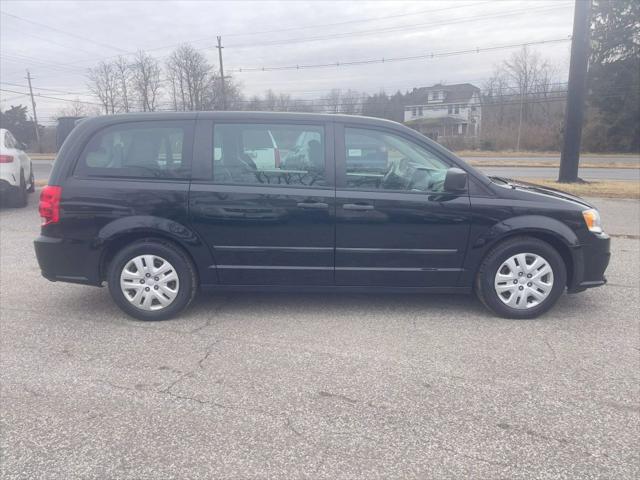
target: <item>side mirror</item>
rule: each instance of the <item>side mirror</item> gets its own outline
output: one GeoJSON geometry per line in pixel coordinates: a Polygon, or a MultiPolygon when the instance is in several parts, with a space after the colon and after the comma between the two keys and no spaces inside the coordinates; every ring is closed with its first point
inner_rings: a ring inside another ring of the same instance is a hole
{"type": "Polygon", "coordinates": [[[461,169],[453,167],[448,169],[446,173],[444,184],[444,192],[459,192],[466,191],[467,187],[468,173],[461,169]]]}

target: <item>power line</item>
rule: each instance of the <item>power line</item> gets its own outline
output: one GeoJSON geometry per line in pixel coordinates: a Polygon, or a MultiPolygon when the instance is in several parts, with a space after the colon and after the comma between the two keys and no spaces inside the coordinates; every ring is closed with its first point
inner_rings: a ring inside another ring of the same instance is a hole
{"type": "MultiPolygon", "coordinates": [[[[242,36],[251,36],[260,34],[277,33],[289,31],[302,30],[317,28],[323,28],[329,26],[336,26],[354,23],[362,23],[366,22],[384,20],[408,16],[419,15],[425,13],[431,13],[453,9],[457,9],[466,7],[492,3],[492,0],[488,0],[475,3],[472,3],[439,9],[429,9],[411,13],[406,13],[382,17],[368,18],[334,23],[310,25],[269,30],[256,32],[228,33],[224,33],[220,36],[227,36],[231,37],[242,36]]],[[[204,37],[199,39],[185,40],[181,42],[144,50],[147,52],[162,50],[169,48],[174,48],[184,44],[198,42],[212,39],[212,37],[204,37]]],[[[67,65],[72,65],[89,61],[95,61],[95,57],[90,60],[81,60],[64,64],[67,65]]],[[[116,58],[121,55],[113,55],[100,58],[100,60],[106,60],[116,58]]],[[[138,51],[129,51],[120,54],[126,56],[135,55],[138,51]]],[[[216,45],[211,47],[205,47],[204,49],[216,48],[216,45]]]]}
{"type": "MultiPolygon", "coordinates": [[[[24,35],[36,38],[44,41],[47,43],[54,44],[63,47],[68,50],[68,49],[73,48],[75,52],[78,50],[86,53],[90,55],[95,55],[95,53],[81,48],[77,46],[77,43],[73,46],[55,41],[48,37],[45,37],[22,30],[20,30],[20,35],[24,35]]],[[[6,22],[4,27],[2,28],[6,28],[6,22]]]]}
{"type": "MultiPolygon", "coordinates": [[[[91,92],[72,92],[42,87],[35,87],[35,90],[40,90],[52,92],[60,94],[69,95],[84,95],[91,94],[91,92]]],[[[11,86],[15,87],[28,88],[28,85],[24,85],[0,81],[0,84],[11,86]]]]}
{"type": "Polygon", "coordinates": [[[340,61],[329,63],[280,66],[263,67],[233,68],[227,71],[241,73],[248,72],[294,70],[350,66],[388,63],[405,61],[438,58],[477,53],[511,48],[547,44],[571,41],[570,37],[557,39],[546,40],[516,44],[512,44],[470,49],[464,50],[416,55],[412,56],[383,58],[340,62],[340,61]]]}
{"type": "MultiPolygon", "coordinates": [[[[75,103],[81,103],[85,104],[103,106],[101,103],[86,101],[81,100],[77,99],[71,99],[56,97],[34,93],[34,97],[35,96],[42,98],[75,103]]],[[[25,94],[22,92],[17,91],[8,89],[0,88],[0,91],[17,94],[23,95],[23,94],[28,96],[30,94],[25,94]]]]}
{"type": "MultiPolygon", "coordinates": [[[[442,26],[495,18],[500,18],[525,13],[529,14],[535,12],[549,11],[556,10],[560,8],[566,8],[567,4],[562,4],[551,7],[533,8],[528,8],[499,13],[483,15],[475,15],[442,22],[442,21],[406,25],[349,32],[334,34],[279,40],[269,41],[265,42],[230,45],[226,48],[241,48],[261,46],[286,45],[316,41],[375,34],[395,32],[401,30],[408,30],[417,29],[429,26],[442,26]]],[[[215,48],[210,46],[203,49],[215,48]]]]}
{"type": "Polygon", "coordinates": [[[28,23],[60,33],[78,39],[90,42],[99,46],[123,52],[125,52],[125,50],[121,48],[99,42],[89,38],[73,33],[45,24],[24,18],[20,16],[3,11],[0,11],[0,14],[17,19],[24,22],[28,23]]]}
{"type": "Polygon", "coordinates": [[[462,5],[458,5],[437,9],[427,9],[414,12],[383,16],[385,17],[375,17],[353,20],[324,24],[307,25],[303,26],[284,28],[262,31],[243,33],[232,33],[222,34],[226,37],[249,36],[261,34],[276,33],[299,30],[306,30],[316,28],[320,28],[345,25],[355,23],[364,23],[374,21],[386,20],[403,17],[420,15],[426,13],[434,13],[447,10],[458,9],[471,6],[476,6],[493,2],[493,0],[488,0],[462,5]]]}
{"type": "MultiPolygon", "coordinates": [[[[487,15],[466,17],[442,22],[442,21],[382,28],[361,31],[341,33],[321,36],[296,39],[288,39],[280,41],[252,43],[253,44],[233,45],[224,48],[242,48],[252,46],[285,45],[310,41],[314,41],[353,36],[365,35],[403,30],[408,30],[430,26],[443,26],[465,22],[515,15],[521,13],[529,13],[539,11],[546,11],[555,10],[559,8],[564,8],[566,4],[549,7],[545,7],[534,9],[529,8],[487,15]]],[[[62,66],[70,66],[90,61],[105,60],[116,58],[121,55],[113,55],[96,59],[95,56],[90,60],[81,60],[58,65],[62,66]]],[[[195,50],[202,51],[217,48],[217,44],[211,46],[205,47],[195,50]]],[[[166,46],[152,49],[146,49],[147,52],[172,47],[166,46]]],[[[137,52],[130,51],[120,54],[126,56],[133,55],[137,52]]],[[[177,46],[186,42],[179,43],[171,46],[177,46]]],[[[291,29],[304,28],[302,27],[295,27],[291,29]]],[[[278,31],[285,31],[288,29],[281,29],[278,31]]],[[[228,34],[229,36],[242,34],[228,34]]],[[[491,2],[479,2],[482,4],[491,2]]],[[[358,22],[354,20],[352,23],[358,22]]]]}

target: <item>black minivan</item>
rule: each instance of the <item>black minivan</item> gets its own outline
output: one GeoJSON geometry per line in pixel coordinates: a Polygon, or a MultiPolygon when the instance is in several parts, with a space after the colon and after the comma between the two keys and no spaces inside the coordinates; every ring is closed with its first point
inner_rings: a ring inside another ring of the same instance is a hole
{"type": "Polygon", "coordinates": [[[41,232],[34,245],[43,276],[50,280],[101,286],[106,282],[114,301],[128,314],[147,321],[173,317],[187,307],[199,289],[228,290],[402,292],[475,293],[485,305],[499,316],[530,319],[548,310],[566,290],[573,293],[604,284],[611,242],[601,227],[598,211],[584,200],[568,194],[502,178],[485,176],[439,145],[401,124],[373,118],[317,114],[237,112],[197,112],[113,115],[82,120],[65,141],[40,200],[41,232]],[[255,139],[272,138],[267,147],[255,139]]]}

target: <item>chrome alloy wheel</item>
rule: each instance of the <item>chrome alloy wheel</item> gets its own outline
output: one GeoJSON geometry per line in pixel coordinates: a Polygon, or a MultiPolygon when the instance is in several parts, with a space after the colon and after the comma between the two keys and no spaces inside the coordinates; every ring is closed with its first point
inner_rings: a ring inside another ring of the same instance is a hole
{"type": "Polygon", "coordinates": [[[177,296],[179,289],[179,278],[173,266],[164,258],[154,255],[140,255],[128,261],[122,271],[120,277],[120,285],[122,292],[126,299],[139,309],[150,311],[160,310],[170,305],[177,296]]]}
{"type": "Polygon", "coordinates": [[[531,253],[520,253],[509,258],[501,264],[496,273],[494,283],[496,293],[502,302],[513,309],[526,309],[534,307],[542,303],[551,293],[554,281],[553,271],[547,260],[539,255],[531,253]]]}

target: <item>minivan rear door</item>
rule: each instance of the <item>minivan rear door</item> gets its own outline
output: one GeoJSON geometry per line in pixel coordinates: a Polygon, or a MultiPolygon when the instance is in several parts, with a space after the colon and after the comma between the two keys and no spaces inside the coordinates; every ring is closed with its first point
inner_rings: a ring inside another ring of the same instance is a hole
{"type": "Polygon", "coordinates": [[[455,287],[462,268],[470,226],[470,203],[468,193],[448,193],[443,191],[444,179],[449,165],[447,161],[401,132],[391,129],[345,125],[336,123],[336,285],[402,287],[455,287]]]}
{"type": "Polygon", "coordinates": [[[196,150],[189,202],[191,224],[212,250],[216,261],[219,283],[229,285],[326,285],[333,284],[335,224],[335,181],[333,138],[333,125],[329,122],[306,123],[279,121],[259,115],[255,119],[244,116],[221,120],[202,118],[198,120],[196,150]],[[246,153],[252,148],[246,143],[262,134],[267,137],[272,137],[280,155],[289,159],[286,166],[259,162],[246,153]],[[296,143],[301,136],[312,139],[302,148],[296,143]]]}

